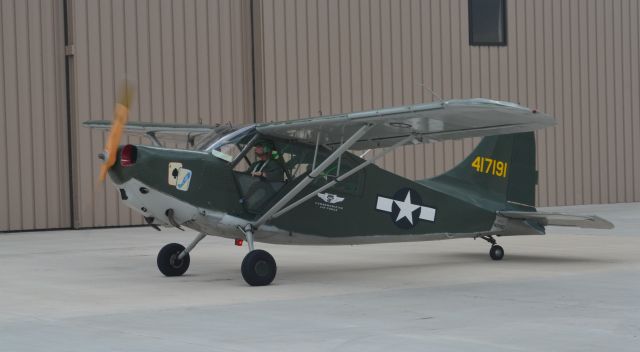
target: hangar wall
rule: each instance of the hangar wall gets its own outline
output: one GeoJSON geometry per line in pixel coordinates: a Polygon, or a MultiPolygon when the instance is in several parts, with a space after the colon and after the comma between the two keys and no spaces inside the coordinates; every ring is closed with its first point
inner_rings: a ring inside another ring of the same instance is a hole
{"type": "Polygon", "coordinates": [[[10,231],[28,229],[58,228],[71,226],[69,179],[68,139],[64,87],[64,34],[62,1],[16,0],[3,0],[0,4],[0,231],[10,231]]]}
{"type": "MultiPolygon", "coordinates": [[[[640,119],[640,56],[640,0],[507,0],[507,47],[473,47],[468,44],[467,0],[103,0],[2,0],[0,8],[0,203],[0,231],[74,227],[92,227],[139,224],[142,220],[120,204],[111,186],[96,184],[99,161],[95,156],[104,146],[104,134],[79,127],[84,120],[111,118],[118,83],[126,77],[137,86],[132,120],[168,122],[230,122],[237,124],[312,116],[434,100],[429,88],[443,98],[487,97],[514,101],[555,115],[559,126],[538,132],[539,205],[554,205],[640,201],[640,119]],[[69,114],[66,103],[65,58],[68,62],[69,114]],[[65,13],[69,46],[65,49],[65,13]]],[[[405,149],[387,157],[380,164],[410,178],[424,178],[443,171],[462,159],[477,141],[465,140],[405,149]]]]}
{"type": "MultiPolygon", "coordinates": [[[[257,115],[259,120],[266,121],[345,112],[435,100],[426,85],[444,99],[482,97],[512,101],[553,114],[559,126],[537,132],[539,180],[538,202],[541,206],[640,201],[640,113],[639,0],[537,0],[507,0],[507,47],[469,46],[467,0],[353,1],[321,0],[261,0],[259,4],[259,35],[257,115]]],[[[442,172],[461,160],[472,149],[473,141],[456,141],[405,149],[384,159],[383,165],[412,179],[428,177],[442,172]]]]}

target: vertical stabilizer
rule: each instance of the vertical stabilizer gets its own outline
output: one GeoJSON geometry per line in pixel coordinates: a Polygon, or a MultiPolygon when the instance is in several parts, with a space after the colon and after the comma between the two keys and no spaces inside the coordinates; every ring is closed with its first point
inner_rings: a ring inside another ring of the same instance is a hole
{"type": "Polygon", "coordinates": [[[537,177],[535,149],[535,140],[533,132],[484,137],[479,144],[465,160],[449,171],[429,181],[439,183],[445,183],[483,194],[492,199],[500,201],[531,206],[535,206],[535,187],[537,183],[537,177]]]}

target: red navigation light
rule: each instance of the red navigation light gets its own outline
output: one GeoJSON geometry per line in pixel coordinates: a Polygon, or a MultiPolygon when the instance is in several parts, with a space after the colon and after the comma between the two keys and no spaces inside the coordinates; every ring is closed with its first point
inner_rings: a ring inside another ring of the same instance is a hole
{"type": "Polygon", "coordinates": [[[121,149],[120,162],[121,166],[126,167],[133,165],[136,163],[137,155],[137,149],[134,145],[128,144],[121,149]]]}
{"type": "Polygon", "coordinates": [[[243,239],[235,239],[235,245],[238,246],[242,246],[243,244],[243,239]]]}

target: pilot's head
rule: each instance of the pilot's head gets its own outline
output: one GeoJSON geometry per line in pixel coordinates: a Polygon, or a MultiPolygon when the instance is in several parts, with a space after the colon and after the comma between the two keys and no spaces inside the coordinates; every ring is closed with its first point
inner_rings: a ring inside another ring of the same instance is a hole
{"type": "Polygon", "coordinates": [[[261,159],[265,159],[271,157],[275,154],[277,155],[277,153],[274,149],[269,143],[262,142],[255,145],[255,153],[257,157],[261,159]]]}
{"type": "Polygon", "coordinates": [[[277,150],[272,146],[274,145],[268,142],[259,142],[261,143],[257,143],[255,149],[256,155],[260,160],[273,159],[277,159],[281,156],[280,155],[277,150]]]}

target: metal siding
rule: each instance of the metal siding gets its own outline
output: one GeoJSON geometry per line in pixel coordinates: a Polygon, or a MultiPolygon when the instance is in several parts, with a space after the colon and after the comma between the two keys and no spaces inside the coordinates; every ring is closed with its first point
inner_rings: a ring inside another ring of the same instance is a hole
{"type": "Polygon", "coordinates": [[[576,90],[580,101],[586,104],[580,104],[579,110],[580,124],[578,132],[579,136],[579,143],[576,144],[580,151],[580,170],[585,170],[581,173],[581,183],[577,193],[580,197],[579,204],[592,203],[590,190],[591,188],[591,177],[590,172],[583,172],[587,170],[591,170],[589,157],[589,153],[583,152],[589,149],[589,142],[590,120],[586,102],[588,102],[588,77],[589,79],[588,50],[587,11],[588,2],[579,2],[577,12],[577,43],[579,47],[577,54],[579,63],[577,72],[579,77],[579,84],[576,90]]]}
{"type": "Polygon", "coordinates": [[[598,140],[599,136],[598,131],[598,97],[599,99],[598,87],[596,86],[598,69],[597,64],[597,46],[595,45],[597,37],[596,8],[598,0],[590,0],[587,4],[587,13],[585,21],[587,22],[588,28],[585,34],[588,50],[586,55],[588,78],[587,84],[589,93],[586,106],[589,117],[589,135],[586,139],[589,146],[582,151],[589,157],[590,169],[585,170],[590,176],[590,180],[589,184],[591,187],[590,192],[591,198],[590,202],[597,203],[601,202],[600,186],[601,182],[600,173],[600,169],[598,161],[598,140]]]}
{"type": "Polygon", "coordinates": [[[64,89],[63,23],[61,10],[62,2],[55,0],[43,1],[3,0],[0,5],[0,118],[0,207],[0,231],[10,231],[55,228],[65,228],[70,226],[70,207],[66,120],[64,89]]]}
{"type": "Polygon", "coordinates": [[[607,41],[605,29],[605,2],[595,2],[596,22],[595,26],[597,30],[596,44],[597,58],[596,62],[598,75],[597,77],[598,105],[598,129],[599,133],[598,144],[600,146],[598,155],[600,178],[600,195],[602,203],[609,203],[614,201],[609,198],[609,186],[610,182],[608,168],[609,168],[608,157],[607,129],[608,122],[607,99],[608,101],[607,93],[609,90],[605,83],[608,76],[606,71],[607,67],[606,59],[608,50],[603,44],[607,41]]]}
{"type": "MultiPolygon", "coordinates": [[[[639,9],[637,0],[618,0],[609,2],[572,0],[544,1],[511,0],[507,2],[507,47],[468,46],[468,4],[466,0],[358,1],[315,0],[299,1],[265,0],[259,1],[264,23],[259,40],[265,57],[264,66],[257,72],[262,85],[258,87],[259,121],[281,120],[366,109],[435,100],[422,83],[444,99],[455,98],[486,97],[512,101],[553,114],[557,118],[558,126],[536,133],[540,179],[537,195],[539,205],[554,205],[640,201],[640,188],[635,180],[640,170],[640,157],[636,147],[640,135],[638,119],[638,29],[639,9]],[[309,78],[300,78],[301,72],[307,73],[309,78]],[[308,36],[304,42],[298,38],[302,35],[308,36]]],[[[384,158],[379,165],[414,179],[432,176],[450,168],[464,157],[479,140],[475,139],[406,148],[384,158]]]]}
{"type": "MultiPolygon", "coordinates": [[[[544,3],[540,6],[535,6],[534,11],[533,22],[536,29],[534,48],[535,62],[535,66],[532,65],[535,70],[533,79],[535,84],[534,99],[539,104],[546,105],[544,88],[545,82],[545,61],[544,40],[545,34],[544,26],[545,24],[544,3]]],[[[537,161],[537,166],[540,174],[536,197],[537,195],[538,204],[543,205],[549,204],[548,193],[548,155],[547,142],[548,128],[537,133],[536,140],[538,146],[537,161]]]]}
{"type": "Polygon", "coordinates": [[[622,112],[623,96],[622,83],[624,79],[622,72],[622,54],[621,39],[623,36],[621,29],[622,21],[622,1],[615,0],[610,3],[613,4],[612,30],[613,44],[612,61],[614,82],[613,80],[613,89],[614,99],[612,100],[614,125],[613,132],[613,138],[615,146],[615,151],[614,160],[612,160],[612,165],[616,170],[615,187],[615,198],[616,202],[624,202],[624,149],[623,126],[623,117],[622,112]]]}
{"type": "MultiPolygon", "coordinates": [[[[638,32],[631,36],[631,19],[629,14],[631,9],[630,0],[622,1],[621,17],[622,17],[620,30],[621,34],[621,52],[622,70],[621,91],[622,106],[620,112],[622,123],[622,147],[623,149],[621,162],[624,167],[624,188],[620,202],[631,202],[633,198],[632,195],[634,185],[633,170],[633,161],[632,110],[633,100],[639,99],[630,95],[632,89],[631,82],[631,59],[630,55],[631,51],[631,38],[638,37],[638,32]]],[[[635,60],[635,65],[639,62],[635,60]]]]}
{"type": "Polygon", "coordinates": [[[632,77],[631,86],[630,99],[632,104],[631,123],[632,134],[631,138],[632,162],[633,188],[631,197],[632,201],[637,201],[640,196],[640,128],[640,123],[639,119],[640,113],[640,102],[638,98],[640,95],[640,61],[638,60],[640,52],[640,27],[638,23],[640,20],[640,6],[638,1],[632,1],[629,13],[632,29],[631,33],[637,34],[630,36],[631,44],[630,56],[631,68],[630,76],[632,77]]]}
{"type": "MultiPolygon", "coordinates": [[[[511,0],[507,2],[507,47],[481,47],[468,45],[468,2],[464,0],[351,0],[156,0],[69,0],[70,42],[75,45],[75,54],[70,60],[72,126],[67,126],[66,115],[62,0],[2,0],[0,6],[0,149],[0,231],[46,228],[109,226],[139,224],[142,219],[121,205],[111,185],[95,185],[99,160],[94,156],[103,149],[105,138],[102,132],[91,132],[79,125],[87,119],[111,118],[119,82],[126,78],[137,86],[131,120],[195,123],[274,121],[437,100],[431,91],[443,98],[487,97],[513,101],[554,114],[559,125],[536,133],[540,179],[537,195],[539,205],[554,205],[640,201],[639,103],[640,85],[640,6],[638,0],[543,0],[539,1],[511,0]],[[70,174],[74,179],[75,224],[70,222],[70,174]],[[72,164],[68,159],[68,136],[72,144],[72,164]]],[[[474,139],[402,148],[377,163],[414,180],[431,177],[460,162],[480,140],[474,139]]]]}
{"type": "Polygon", "coordinates": [[[77,142],[74,149],[77,210],[76,227],[86,227],[142,224],[142,218],[122,205],[111,183],[96,184],[97,172],[100,162],[95,156],[104,148],[105,138],[102,132],[88,130],[80,126],[82,122],[91,119],[111,119],[117,92],[122,80],[130,80],[137,88],[130,116],[130,120],[213,124],[223,122],[245,124],[253,121],[251,82],[250,39],[249,5],[233,0],[205,1],[177,1],[73,0],[71,14],[73,23],[71,37],[76,50],[73,62],[74,108],[74,137],[77,142]]]}

